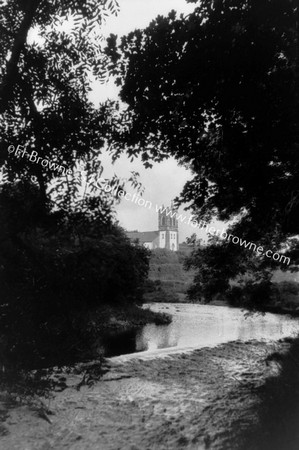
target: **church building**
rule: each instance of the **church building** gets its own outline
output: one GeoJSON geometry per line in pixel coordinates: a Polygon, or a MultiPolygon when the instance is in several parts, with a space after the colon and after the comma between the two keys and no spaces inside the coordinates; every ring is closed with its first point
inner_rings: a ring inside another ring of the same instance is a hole
{"type": "Polygon", "coordinates": [[[153,231],[143,232],[133,231],[127,232],[127,235],[132,242],[137,242],[141,244],[150,249],[163,248],[173,251],[178,251],[179,247],[179,237],[178,222],[176,216],[176,211],[172,204],[171,207],[166,207],[162,206],[158,213],[158,231],[153,231]]]}

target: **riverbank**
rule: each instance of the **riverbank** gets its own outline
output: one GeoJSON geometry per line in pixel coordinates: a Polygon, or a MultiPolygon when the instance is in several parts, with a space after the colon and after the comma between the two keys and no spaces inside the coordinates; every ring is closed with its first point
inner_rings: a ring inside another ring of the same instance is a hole
{"type": "Polygon", "coordinates": [[[167,312],[153,311],[147,308],[134,305],[128,305],[124,307],[113,308],[110,306],[102,307],[95,319],[99,330],[99,337],[96,351],[93,357],[96,360],[97,354],[103,356],[111,356],[117,354],[130,352],[131,345],[134,349],[135,337],[137,332],[147,325],[153,324],[158,326],[163,325],[169,325],[172,320],[172,316],[167,312]]]}
{"type": "MultiPolygon", "coordinates": [[[[299,317],[299,310],[298,305],[291,307],[287,307],[282,303],[278,305],[266,305],[260,310],[247,310],[244,306],[244,311],[260,313],[269,313],[283,315],[288,315],[292,317],[299,317]]],[[[234,305],[230,305],[229,301],[225,300],[220,300],[216,299],[218,300],[212,300],[209,304],[209,305],[214,306],[228,306],[232,308],[235,308],[242,309],[242,305],[238,306],[234,305]]]]}
{"type": "Polygon", "coordinates": [[[49,361],[45,360],[43,366],[24,369],[10,365],[9,370],[1,370],[0,377],[0,421],[6,414],[7,408],[16,407],[21,403],[31,405],[33,397],[37,397],[42,393],[51,395],[51,391],[57,387],[62,388],[65,384],[63,375],[58,377],[54,375],[61,372],[60,368],[66,372],[73,372],[84,373],[84,364],[95,363],[97,379],[106,371],[102,366],[108,348],[114,340],[121,341],[127,338],[130,334],[134,336],[143,327],[149,324],[160,325],[167,325],[171,323],[172,319],[171,315],[166,312],[156,312],[135,304],[123,304],[114,306],[107,304],[99,307],[81,317],[77,326],[80,333],[80,325],[88,334],[88,340],[84,341],[75,357],[66,351],[58,361],[54,357],[49,361]]]}
{"type": "Polygon", "coordinates": [[[183,449],[194,450],[250,450],[259,446],[246,448],[248,430],[253,430],[258,424],[263,389],[271,376],[277,377],[280,372],[280,361],[288,356],[290,342],[240,342],[236,341],[211,348],[204,348],[190,352],[160,357],[140,357],[119,362],[117,358],[111,358],[107,363],[108,372],[95,384],[89,388],[83,385],[80,390],[76,389],[83,375],[65,374],[68,388],[61,392],[55,392],[47,404],[54,415],[49,416],[50,422],[40,418],[37,413],[24,406],[13,409],[3,424],[7,434],[1,438],[0,445],[2,450],[39,450],[43,449],[90,450],[100,449],[111,450],[170,450],[183,449]]]}
{"type": "Polygon", "coordinates": [[[267,378],[265,383],[261,387],[258,392],[260,402],[255,410],[255,414],[257,418],[255,426],[248,428],[242,437],[242,445],[239,450],[298,450],[299,446],[299,430],[298,426],[299,416],[299,336],[295,339],[290,341],[290,345],[287,351],[283,354],[276,352],[269,356],[266,360],[266,364],[276,364],[280,368],[278,376],[272,376],[267,378]]]}
{"type": "MultiPolygon", "coordinates": [[[[188,300],[186,294],[177,294],[175,301],[170,301],[167,296],[165,303],[178,304],[182,303],[191,304],[196,304],[203,305],[207,304],[213,306],[222,306],[240,309],[244,309],[244,311],[261,313],[265,313],[269,312],[274,314],[287,315],[294,317],[299,317],[299,308],[298,304],[290,306],[285,306],[284,300],[280,304],[272,305],[265,305],[259,310],[247,310],[247,308],[241,304],[237,305],[232,304],[227,300],[214,299],[207,303],[203,302],[199,302],[197,303],[193,301],[188,300]]],[[[151,297],[148,295],[146,303],[152,303],[151,297]]],[[[161,304],[161,301],[156,302],[161,304]]]]}
{"type": "Polygon", "coordinates": [[[123,306],[113,307],[110,305],[104,305],[95,312],[95,319],[102,335],[106,335],[115,334],[133,331],[150,323],[154,323],[156,325],[166,325],[171,323],[171,315],[164,312],[155,312],[149,309],[133,304],[128,304],[123,306]]]}

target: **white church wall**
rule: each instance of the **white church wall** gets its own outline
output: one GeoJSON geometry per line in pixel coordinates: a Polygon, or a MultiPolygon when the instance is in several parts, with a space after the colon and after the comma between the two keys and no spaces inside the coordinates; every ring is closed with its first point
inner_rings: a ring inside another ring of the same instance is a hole
{"type": "Polygon", "coordinates": [[[151,250],[153,249],[153,243],[151,242],[144,242],[144,244],[143,245],[147,248],[151,250]]]}
{"type": "Polygon", "coordinates": [[[177,242],[178,241],[177,236],[177,232],[175,231],[170,231],[170,249],[174,251],[178,251],[177,242]]]}
{"type": "Polygon", "coordinates": [[[159,236],[159,248],[165,248],[166,244],[166,232],[164,231],[160,231],[159,236]]]}

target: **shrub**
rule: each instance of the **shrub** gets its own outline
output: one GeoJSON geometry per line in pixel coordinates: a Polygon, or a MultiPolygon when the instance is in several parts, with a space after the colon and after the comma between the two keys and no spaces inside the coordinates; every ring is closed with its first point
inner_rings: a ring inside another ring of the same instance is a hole
{"type": "Polygon", "coordinates": [[[36,368],[69,363],[78,359],[86,359],[94,356],[95,343],[100,332],[93,320],[93,312],[106,302],[116,306],[127,302],[136,303],[141,302],[144,282],[148,272],[148,251],[144,248],[132,246],[122,230],[100,216],[92,217],[79,212],[66,214],[62,211],[52,212],[50,205],[42,205],[38,191],[31,185],[20,183],[16,185],[4,186],[0,193],[0,229],[2,238],[0,242],[0,352],[2,363],[6,369],[36,368]]]}

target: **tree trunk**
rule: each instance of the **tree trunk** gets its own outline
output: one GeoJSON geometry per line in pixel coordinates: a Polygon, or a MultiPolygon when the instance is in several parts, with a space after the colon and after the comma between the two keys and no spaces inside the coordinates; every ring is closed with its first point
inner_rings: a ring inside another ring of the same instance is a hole
{"type": "Polygon", "coordinates": [[[6,65],[6,73],[4,77],[0,86],[0,113],[4,113],[8,106],[9,100],[11,99],[13,90],[16,80],[18,73],[18,65],[21,53],[25,45],[28,33],[33,21],[34,16],[41,0],[32,0],[28,2],[28,6],[26,9],[25,14],[19,29],[16,35],[13,46],[11,52],[11,56],[6,65]]]}

